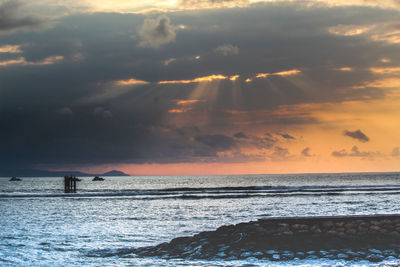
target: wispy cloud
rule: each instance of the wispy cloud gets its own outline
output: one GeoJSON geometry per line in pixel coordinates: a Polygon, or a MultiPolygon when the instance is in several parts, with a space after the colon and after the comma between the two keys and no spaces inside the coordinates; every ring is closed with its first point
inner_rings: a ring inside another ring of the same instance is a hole
{"type": "Polygon", "coordinates": [[[12,59],[1,61],[0,62],[0,66],[18,65],[27,66],[34,66],[49,65],[54,64],[63,60],[65,58],[62,56],[51,56],[39,61],[27,61],[24,57],[20,57],[16,59],[12,59]]]}

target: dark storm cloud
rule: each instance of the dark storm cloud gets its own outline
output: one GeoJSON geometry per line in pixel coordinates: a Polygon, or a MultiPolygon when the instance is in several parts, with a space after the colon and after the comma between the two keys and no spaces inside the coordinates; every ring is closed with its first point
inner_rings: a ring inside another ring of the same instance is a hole
{"type": "Polygon", "coordinates": [[[24,3],[18,0],[7,0],[0,2],[0,31],[9,31],[21,28],[30,28],[35,27],[43,23],[44,21],[43,19],[31,15],[27,15],[21,14],[20,10],[24,3]]]}
{"type": "Polygon", "coordinates": [[[220,134],[216,134],[212,135],[201,135],[195,136],[195,140],[212,148],[216,150],[217,151],[227,151],[231,149],[232,149],[235,144],[235,142],[231,137],[220,134]]]}
{"type": "Polygon", "coordinates": [[[248,139],[249,138],[246,134],[242,132],[237,132],[239,133],[235,133],[233,136],[236,138],[241,138],[248,139]]]}
{"type": "MultiPolygon", "coordinates": [[[[376,64],[383,57],[390,58],[393,65],[400,64],[398,45],[376,42],[361,36],[341,36],[328,33],[329,26],[380,23],[398,19],[398,12],[389,10],[355,7],[328,8],[324,7],[308,7],[295,3],[282,4],[262,4],[242,9],[237,8],[195,11],[184,11],[150,18],[135,14],[110,14],[102,13],[84,14],[61,18],[53,27],[40,32],[20,31],[0,37],[0,44],[21,44],[21,55],[29,62],[39,62],[51,56],[63,56],[63,61],[45,65],[0,65],[0,159],[3,164],[91,164],[156,162],[160,163],[210,161],[258,160],[264,156],[247,157],[236,147],[245,146],[273,149],[274,158],[289,158],[290,153],[279,145],[273,137],[255,138],[242,125],[265,127],[315,124],[319,122],[309,114],[276,114],[272,111],[278,106],[304,103],[337,102],[348,100],[376,99],[384,96],[384,90],[369,87],[353,90],[354,86],[374,81],[378,77],[366,69],[376,64]],[[170,80],[189,80],[214,74],[241,76],[234,82],[228,79],[212,83],[203,91],[198,83],[160,85],[156,82],[170,80]],[[273,75],[246,83],[246,79],[260,73],[274,73],[297,68],[301,73],[290,76],[273,75]],[[186,113],[174,114],[167,111],[176,108],[177,100],[195,99],[201,101],[188,107],[186,113]],[[210,119],[201,128],[193,130],[202,111],[210,119]],[[148,84],[117,85],[116,81],[133,79],[148,82],[148,84]],[[169,118],[189,117],[189,124],[182,125],[169,118]],[[249,138],[231,138],[232,134],[244,131],[249,138]],[[224,44],[231,44],[230,50],[225,48],[218,53],[214,50],[224,44]],[[217,152],[231,152],[236,156],[223,158],[217,152]],[[353,68],[352,72],[338,71],[343,65],[353,68]],[[168,59],[175,59],[169,64],[164,64],[168,59]],[[185,25],[181,29],[173,25],[185,25]]],[[[18,9],[6,7],[14,2],[6,1],[1,8],[13,11],[0,17],[14,22],[14,28],[38,24],[23,15],[14,16],[22,20],[11,20],[18,9]]],[[[206,1],[185,1],[186,4],[206,1]]]]}
{"type": "Polygon", "coordinates": [[[369,137],[365,135],[362,131],[358,129],[358,130],[353,131],[345,130],[343,133],[344,135],[352,138],[357,140],[361,142],[368,142],[370,141],[369,137]]]}

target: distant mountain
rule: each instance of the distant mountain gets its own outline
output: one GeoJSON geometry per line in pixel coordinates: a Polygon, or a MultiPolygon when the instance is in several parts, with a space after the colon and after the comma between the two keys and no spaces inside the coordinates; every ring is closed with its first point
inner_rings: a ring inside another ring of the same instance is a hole
{"type": "Polygon", "coordinates": [[[101,174],[103,176],[129,176],[129,175],[121,171],[115,170],[114,170],[101,174]]]}
{"type": "Polygon", "coordinates": [[[10,177],[14,176],[21,177],[61,177],[69,175],[74,176],[80,177],[85,176],[129,176],[129,175],[121,171],[115,170],[109,171],[105,173],[100,173],[94,174],[77,171],[52,171],[33,169],[26,169],[12,170],[6,169],[8,170],[1,170],[0,168],[0,177],[10,177]]]}

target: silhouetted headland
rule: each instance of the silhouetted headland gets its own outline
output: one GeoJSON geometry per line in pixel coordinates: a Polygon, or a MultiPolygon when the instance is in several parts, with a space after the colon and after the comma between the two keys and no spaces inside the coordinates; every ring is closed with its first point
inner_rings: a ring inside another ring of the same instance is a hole
{"type": "Polygon", "coordinates": [[[12,176],[27,177],[59,177],[70,176],[70,175],[79,177],[102,176],[130,176],[122,171],[114,170],[103,173],[88,173],[77,171],[53,171],[33,169],[0,169],[0,177],[8,177],[12,176]]]}

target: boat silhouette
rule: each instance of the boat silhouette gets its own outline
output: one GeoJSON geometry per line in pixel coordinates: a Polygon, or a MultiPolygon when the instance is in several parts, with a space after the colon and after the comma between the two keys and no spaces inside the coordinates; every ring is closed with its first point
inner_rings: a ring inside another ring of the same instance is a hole
{"type": "Polygon", "coordinates": [[[96,176],[91,180],[94,181],[104,181],[105,179],[101,177],[97,176],[96,176]]]}

